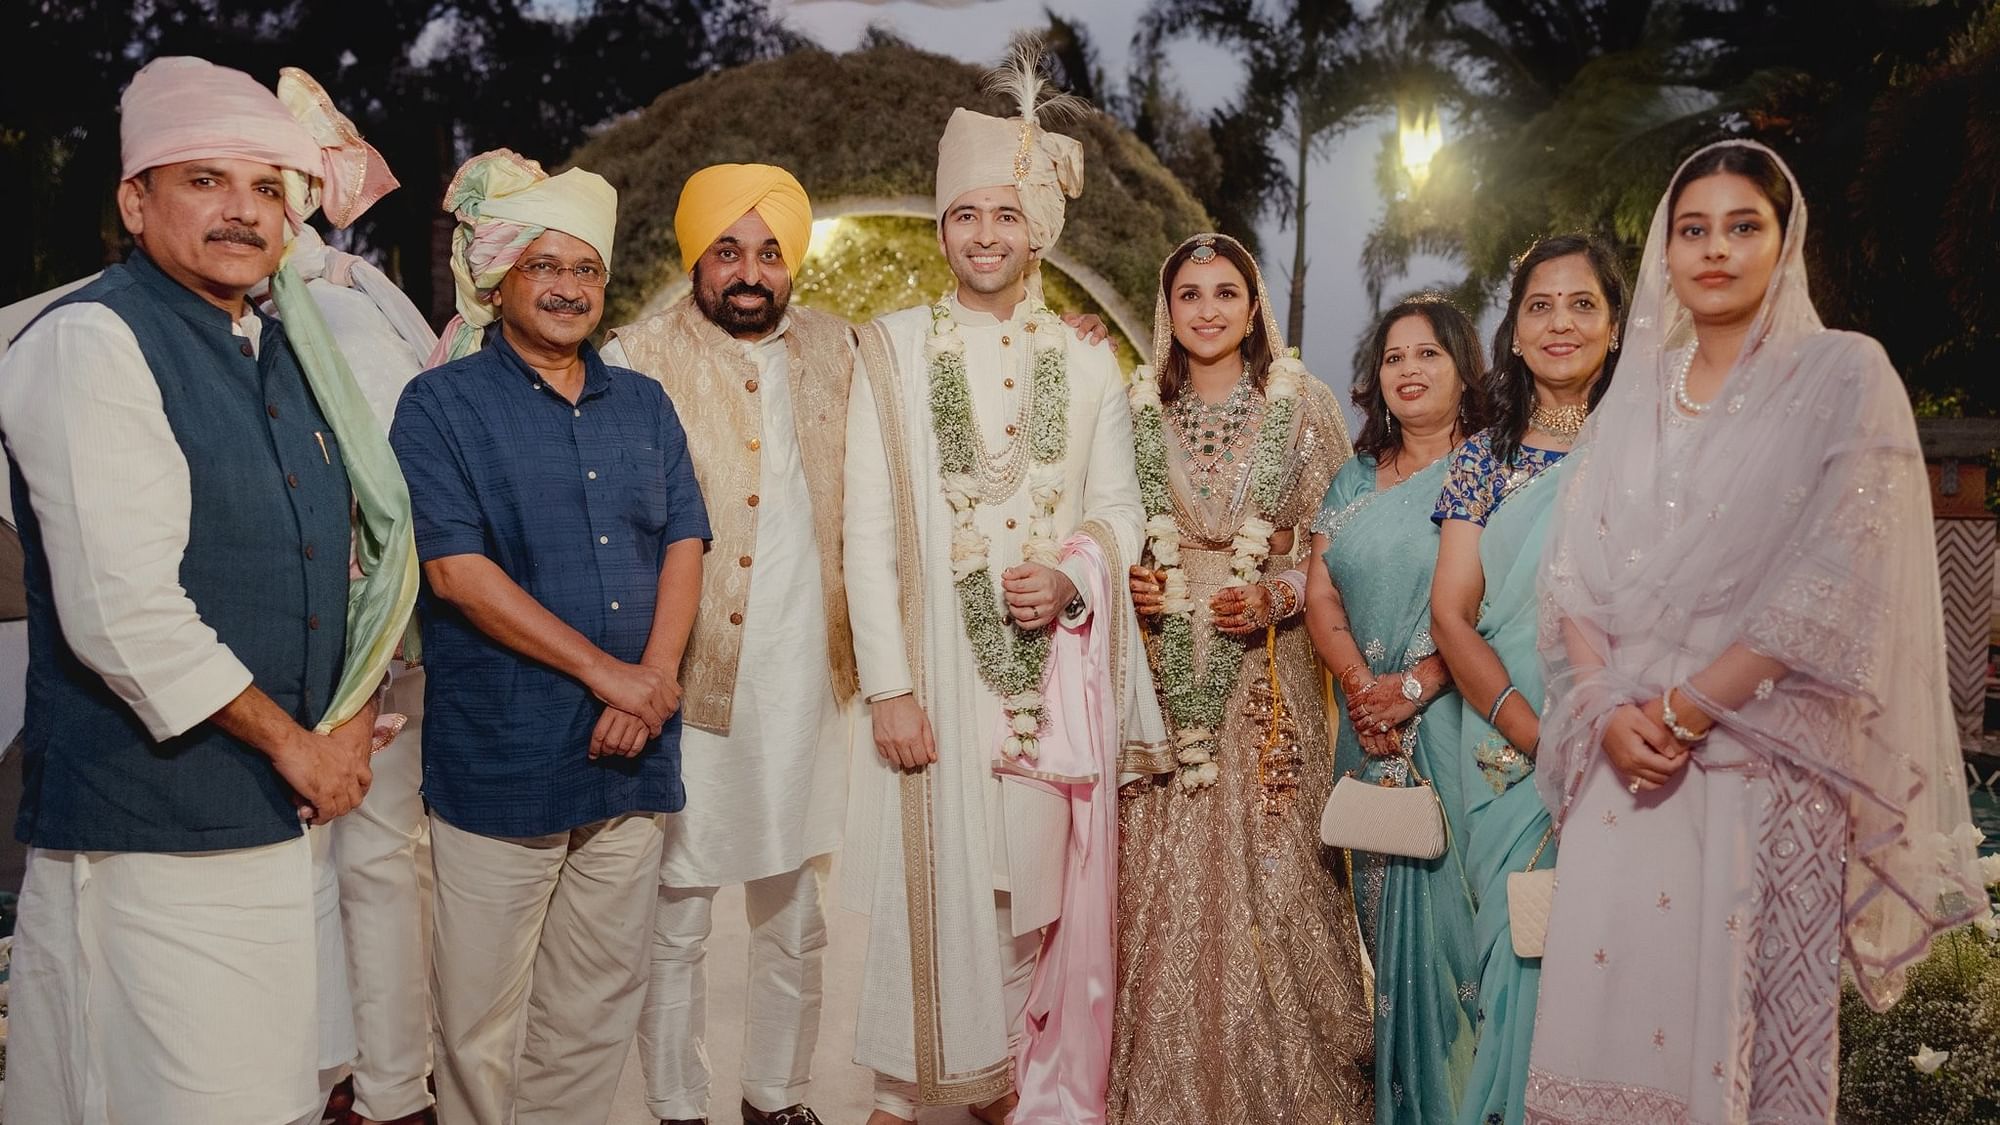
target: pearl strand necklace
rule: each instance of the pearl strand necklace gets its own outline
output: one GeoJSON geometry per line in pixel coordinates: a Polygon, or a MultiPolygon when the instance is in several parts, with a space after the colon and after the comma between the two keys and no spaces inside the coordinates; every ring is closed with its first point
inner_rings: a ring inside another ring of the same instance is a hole
{"type": "Polygon", "coordinates": [[[1695,345],[1690,344],[1686,353],[1679,365],[1672,381],[1672,389],[1675,400],[1679,407],[1688,414],[1698,416],[1705,414],[1711,407],[1713,403],[1696,403],[1690,397],[1687,390],[1687,380],[1697,349],[1695,345]]]}

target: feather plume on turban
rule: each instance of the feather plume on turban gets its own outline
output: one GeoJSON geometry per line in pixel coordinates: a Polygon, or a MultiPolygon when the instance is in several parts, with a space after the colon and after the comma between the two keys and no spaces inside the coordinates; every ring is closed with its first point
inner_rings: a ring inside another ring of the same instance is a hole
{"type": "Polygon", "coordinates": [[[1044,252],[1058,241],[1065,221],[1066,197],[1080,197],[1083,185],[1083,149],[1076,139],[1046,130],[1041,122],[1081,117],[1090,110],[1087,102],[1066,93],[1043,98],[1049,86],[1042,77],[1040,44],[1029,40],[1017,46],[1006,64],[988,77],[988,90],[1012,98],[1018,114],[1004,119],[961,108],[954,110],[939,144],[934,210],[940,219],[958,198],[980,188],[1014,186],[1018,190],[1034,250],[1044,252]]]}

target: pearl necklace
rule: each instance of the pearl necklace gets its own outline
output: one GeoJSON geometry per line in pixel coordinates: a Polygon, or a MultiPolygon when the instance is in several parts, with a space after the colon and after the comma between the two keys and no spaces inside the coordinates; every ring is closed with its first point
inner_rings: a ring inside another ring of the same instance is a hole
{"type": "Polygon", "coordinates": [[[1568,404],[1551,409],[1544,406],[1537,400],[1531,411],[1529,422],[1531,426],[1553,436],[1567,440],[1573,440],[1579,435],[1588,416],[1588,407],[1580,404],[1568,404]]]}
{"type": "Polygon", "coordinates": [[[1690,397],[1687,390],[1687,380],[1697,348],[1691,344],[1679,365],[1671,383],[1673,395],[1678,406],[1689,415],[1699,416],[1706,413],[1711,407],[1713,403],[1696,403],[1690,397]]]}

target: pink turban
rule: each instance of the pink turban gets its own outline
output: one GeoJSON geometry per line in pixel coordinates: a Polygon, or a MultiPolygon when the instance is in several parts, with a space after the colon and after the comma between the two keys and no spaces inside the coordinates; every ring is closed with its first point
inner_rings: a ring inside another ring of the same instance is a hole
{"type": "Polygon", "coordinates": [[[319,84],[297,68],[286,68],[276,95],[245,73],[190,56],[156,58],[137,73],[121,99],[121,179],[128,179],[154,167],[205,158],[234,158],[273,165],[300,177],[287,177],[287,210],[296,225],[320,205],[323,193],[329,220],[343,227],[397,184],[378,153],[361,139],[351,122],[335,108],[319,84]]]}

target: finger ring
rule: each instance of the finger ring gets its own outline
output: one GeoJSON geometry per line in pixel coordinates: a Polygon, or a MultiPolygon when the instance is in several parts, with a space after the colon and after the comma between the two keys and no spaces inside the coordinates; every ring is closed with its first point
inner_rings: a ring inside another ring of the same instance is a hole
{"type": "Polygon", "coordinates": [[[1634,778],[1627,787],[1629,793],[1635,795],[1639,793],[1642,784],[1640,779],[1634,778]]]}
{"type": "Polygon", "coordinates": [[[1386,733],[1389,728],[1389,724],[1385,721],[1378,723],[1378,733],[1386,733]]]}

